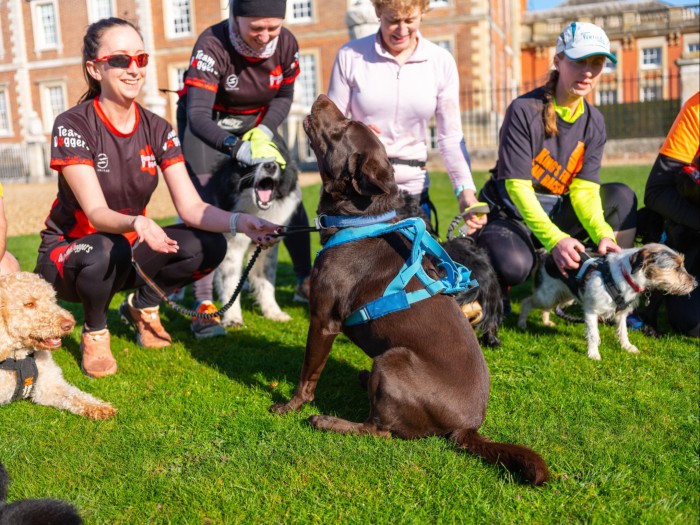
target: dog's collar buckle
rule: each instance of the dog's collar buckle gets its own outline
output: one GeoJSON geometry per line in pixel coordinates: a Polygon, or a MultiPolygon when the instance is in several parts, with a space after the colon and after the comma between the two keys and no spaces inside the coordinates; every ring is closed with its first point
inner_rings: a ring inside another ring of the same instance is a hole
{"type": "Polygon", "coordinates": [[[38,371],[34,354],[29,354],[26,358],[16,360],[10,357],[0,363],[0,370],[12,371],[16,371],[16,387],[11,401],[25,399],[31,395],[38,375],[38,371]]]}

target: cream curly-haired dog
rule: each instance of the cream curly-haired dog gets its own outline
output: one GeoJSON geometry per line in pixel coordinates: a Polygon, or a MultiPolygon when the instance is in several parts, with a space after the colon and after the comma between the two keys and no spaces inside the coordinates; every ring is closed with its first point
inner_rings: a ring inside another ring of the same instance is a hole
{"type": "Polygon", "coordinates": [[[116,410],[110,405],[84,392],[66,382],[60,369],[51,356],[51,352],[61,346],[61,338],[71,332],[75,324],[72,314],[57,304],[55,292],[51,285],[35,274],[27,272],[18,272],[0,278],[0,405],[19,399],[29,398],[36,403],[70,411],[78,415],[94,419],[106,419],[116,415],[116,410]]]}

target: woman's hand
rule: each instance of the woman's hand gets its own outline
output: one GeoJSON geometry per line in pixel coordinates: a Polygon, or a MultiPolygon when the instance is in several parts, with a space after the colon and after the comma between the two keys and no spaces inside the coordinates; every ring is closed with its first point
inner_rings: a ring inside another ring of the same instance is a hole
{"type": "Polygon", "coordinates": [[[274,235],[284,230],[284,227],[270,222],[264,219],[249,214],[241,213],[238,219],[236,226],[237,231],[246,235],[254,242],[261,247],[266,248],[271,246],[279,242],[280,238],[274,235]]]}
{"type": "Polygon", "coordinates": [[[487,215],[479,212],[465,214],[464,212],[471,206],[479,202],[473,190],[465,189],[458,197],[460,212],[468,229],[467,234],[472,234],[477,230],[485,226],[487,222],[487,215]]]}
{"type": "Polygon", "coordinates": [[[150,218],[140,215],[135,217],[132,223],[133,229],[138,235],[139,242],[145,242],[153,251],[163,253],[176,253],[179,248],[177,241],[171,239],[161,227],[150,218]]]}
{"type": "Polygon", "coordinates": [[[551,251],[555,263],[562,275],[566,276],[566,269],[573,270],[578,269],[581,258],[579,254],[585,251],[584,245],[579,241],[572,237],[566,237],[558,242],[551,251]]]}
{"type": "Polygon", "coordinates": [[[620,252],[621,250],[620,246],[612,239],[605,237],[600,240],[598,244],[598,251],[600,255],[605,255],[611,252],[620,252]]]}

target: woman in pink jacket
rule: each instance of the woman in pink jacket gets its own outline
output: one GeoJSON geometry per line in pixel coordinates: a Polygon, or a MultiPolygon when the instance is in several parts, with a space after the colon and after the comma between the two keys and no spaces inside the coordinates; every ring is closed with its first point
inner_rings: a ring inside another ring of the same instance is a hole
{"type": "MultiPolygon", "coordinates": [[[[348,43],[339,50],[332,72],[328,95],[343,113],[370,126],[381,140],[394,167],[397,185],[425,208],[429,201],[428,196],[429,178],[425,168],[428,153],[427,136],[428,123],[434,116],[436,120],[438,147],[454,189],[462,213],[477,202],[476,191],[472,176],[462,130],[459,103],[459,77],[455,61],[449,52],[422,37],[419,30],[421,21],[429,6],[429,0],[372,0],[380,25],[378,33],[348,43]]],[[[484,226],[486,219],[485,215],[479,217],[474,213],[466,213],[463,218],[472,231],[484,226]]]]}

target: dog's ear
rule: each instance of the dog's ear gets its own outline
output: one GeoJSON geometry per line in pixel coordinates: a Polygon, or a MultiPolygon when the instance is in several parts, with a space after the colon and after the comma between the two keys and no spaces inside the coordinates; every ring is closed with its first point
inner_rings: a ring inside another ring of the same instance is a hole
{"type": "Polygon", "coordinates": [[[351,156],[350,163],[350,168],[352,180],[352,185],[358,194],[368,196],[396,193],[396,186],[393,175],[393,170],[388,160],[384,162],[375,155],[365,155],[361,153],[355,153],[351,156]]]}
{"type": "Polygon", "coordinates": [[[635,273],[646,268],[654,259],[658,251],[653,248],[654,245],[644,245],[637,251],[630,256],[631,273],[635,273]]]}

